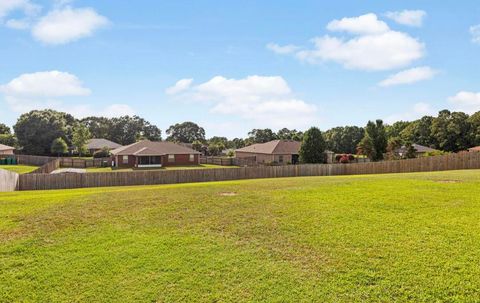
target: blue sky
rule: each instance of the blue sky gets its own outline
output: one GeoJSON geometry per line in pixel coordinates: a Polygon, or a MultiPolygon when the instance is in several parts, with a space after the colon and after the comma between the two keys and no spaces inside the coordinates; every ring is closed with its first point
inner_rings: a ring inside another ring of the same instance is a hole
{"type": "Polygon", "coordinates": [[[173,123],[190,120],[205,126],[208,136],[223,135],[228,137],[243,136],[252,128],[267,127],[277,129],[284,126],[303,130],[314,125],[324,129],[340,125],[364,125],[368,119],[382,118],[389,121],[414,119],[426,114],[433,114],[444,108],[472,112],[480,110],[480,23],[480,4],[476,1],[183,1],[136,1],[0,0],[0,121],[12,126],[21,112],[49,107],[70,112],[76,116],[137,114],[156,124],[163,130],[173,123]]]}

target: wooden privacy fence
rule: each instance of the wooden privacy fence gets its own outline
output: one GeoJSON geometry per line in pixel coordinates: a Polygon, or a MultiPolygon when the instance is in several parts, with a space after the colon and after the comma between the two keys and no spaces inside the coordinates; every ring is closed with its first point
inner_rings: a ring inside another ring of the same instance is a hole
{"type": "Polygon", "coordinates": [[[12,172],[6,170],[0,169],[0,192],[7,192],[14,191],[18,189],[19,178],[19,174],[12,172]]]}
{"type": "Polygon", "coordinates": [[[323,176],[369,174],[414,172],[466,169],[480,169],[480,153],[468,153],[404,160],[349,164],[323,164],[276,166],[247,167],[224,169],[166,170],[122,172],[91,173],[79,174],[31,174],[19,175],[19,190],[36,190],[59,189],[93,187],[140,185],[167,184],[218,181],[263,178],[293,177],[302,176],[323,176]]]}
{"type": "Polygon", "coordinates": [[[220,157],[211,156],[200,156],[200,164],[211,164],[225,166],[256,166],[258,165],[255,160],[255,157],[243,158],[220,157]]]}
{"type": "Polygon", "coordinates": [[[59,168],[60,168],[60,159],[55,159],[49,162],[48,162],[37,169],[29,173],[32,174],[49,174],[59,168]]]}
{"type": "Polygon", "coordinates": [[[78,158],[60,157],[60,158],[44,156],[20,155],[16,155],[16,157],[18,164],[41,166],[58,159],[60,160],[60,167],[77,168],[102,167],[106,165],[110,165],[110,158],[85,159],[78,158]]]}

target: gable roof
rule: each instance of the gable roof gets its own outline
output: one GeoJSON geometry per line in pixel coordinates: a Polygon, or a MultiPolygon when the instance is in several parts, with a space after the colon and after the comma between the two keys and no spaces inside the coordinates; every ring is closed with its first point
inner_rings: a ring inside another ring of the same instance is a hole
{"type": "Polygon", "coordinates": [[[15,148],[13,147],[1,144],[0,145],[0,151],[15,150],[15,148]]]}
{"type": "Polygon", "coordinates": [[[121,145],[119,144],[103,138],[93,138],[95,139],[90,139],[87,144],[87,149],[101,149],[105,147],[107,147],[110,149],[115,149],[121,147],[121,145]]]}
{"type": "Polygon", "coordinates": [[[114,155],[125,155],[148,156],[154,156],[172,154],[199,154],[201,153],[187,147],[176,144],[172,142],[163,141],[159,142],[155,141],[143,140],[127,146],[123,146],[113,150],[110,152],[114,155]]]}
{"type": "MultiPolygon", "coordinates": [[[[412,144],[412,145],[415,149],[417,153],[423,153],[436,151],[438,150],[428,147],[417,144],[412,144]]],[[[405,145],[398,149],[397,148],[397,152],[404,152],[408,149],[407,148],[405,145]]]]}
{"type": "Polygon", "coordinates": [[[263,143],[255,144],[242,148],[236,150],[236,152],[261,153],[259,154],[298,154],[301,146],[301,142],[290,140],[274,140],[269,142],[263,143]]]}

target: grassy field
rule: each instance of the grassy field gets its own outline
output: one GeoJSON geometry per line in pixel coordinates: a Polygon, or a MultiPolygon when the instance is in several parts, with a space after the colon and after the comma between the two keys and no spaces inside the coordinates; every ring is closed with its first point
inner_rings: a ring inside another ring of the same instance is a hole
{"type": "Polygon", "coordinates": [[[270,179],[214,183],[31,192],[0,193],[0,301],[77,302],[477,302],[480,297],[480,170],[388,175],[270,179]]]}
{"type": "Polygon", "coordinates": [[[0,169],[2,169],[12,171],[21,174],[23,174],[31,172],[38,168],[37,166],[23,165],[0,165],[0,169]]]}
{"type": "Polygon", "coordinates": [[[95,167],[87,168],[87,172],[113,172],[128,171],[155,170],[174,170],[195,169],[203,169],[224,168],[230,168],[239,167],[237,166],[224,166],[208,164],[201,164],[199,165],[177,166],[168,166],[160,168],[145,168],[133,169],[129,168],[123,169],[116,169],[112,170],[112,168],[108,167],[103,167],[99,168],[95,167]]]}

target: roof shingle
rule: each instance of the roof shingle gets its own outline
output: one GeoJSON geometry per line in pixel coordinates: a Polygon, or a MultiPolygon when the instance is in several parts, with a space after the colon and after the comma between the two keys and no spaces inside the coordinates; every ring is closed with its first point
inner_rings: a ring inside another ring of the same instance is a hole
{"type": "Polygon", "coordinates": [[[127,146],[120,147],[111,151],[112,155],[126,155],[149,156],[159,155],[176,154],[200,154],[200,153],[192,149],[171,142],[163,141],[159,142],[155,141],[144,140],[132,144],[127,146]]]}

